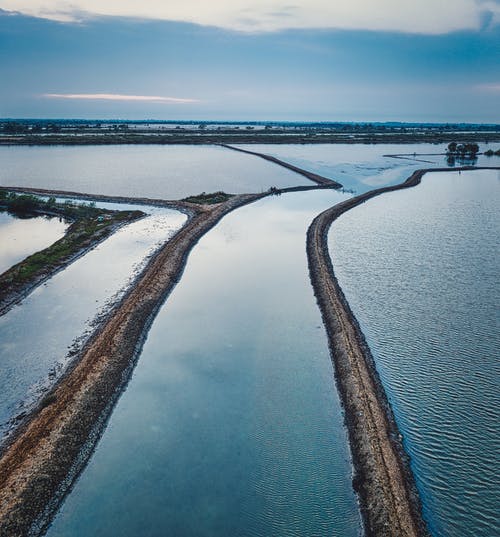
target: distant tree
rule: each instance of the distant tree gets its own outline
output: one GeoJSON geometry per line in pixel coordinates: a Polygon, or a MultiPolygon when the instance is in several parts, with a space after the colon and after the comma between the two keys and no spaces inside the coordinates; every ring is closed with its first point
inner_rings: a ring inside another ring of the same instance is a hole
{"type": "Polygon", "coordinates": [[[460,164],[473,164],[477,159],[477,154],[479,151],[479,147],[477,143],[473,143],[457,144],[456,142],[452,142],[448,145],[446,153],[447,157],[447,162],[449,166],[454,166],[457,162],[460,164]]]}
{"type": "Polygon", "coordinates": [[[447,150],[447,154],[452,155],[467,156],[473,158],[476,156],[479,151],[479,147],[477,143],[456,144],[456,142],[451,142],[448,146],[447,150]]]}
{"type": "Polygon", "coordinates": [[[466,152],[470,153],[471,155],[475,157],[479,151],[479,145],[476,143],[469,143],[471,144],[466,144],[466,152]]]}

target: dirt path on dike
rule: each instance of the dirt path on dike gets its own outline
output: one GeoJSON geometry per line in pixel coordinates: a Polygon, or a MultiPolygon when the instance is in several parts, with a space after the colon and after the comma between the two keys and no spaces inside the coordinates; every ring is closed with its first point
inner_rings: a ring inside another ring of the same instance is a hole
{"type": "MultiPolygon", "coordinates": [[[[421,504],[411,469],[393,413],[378,375],[372,355],[357,321],[336,279],[328,247],[328,232],[335,219],[345,212],[380,194],[418,185],[425,173],[434,172],[455,171],[448,168],[435,168],[415,171],[403,184],[374,190],[348,200],[325,211],[315,218],[308,231],[307,248],[310,276],[326,329],[338,387],[344,409],[355,473],[353,485],[359,496],[366,536],[403,537],[429,536],[421,511],[421,504]]],[[[495,169],[499,168],[486,168],[464,167],[458,170],[495,169]]]]}

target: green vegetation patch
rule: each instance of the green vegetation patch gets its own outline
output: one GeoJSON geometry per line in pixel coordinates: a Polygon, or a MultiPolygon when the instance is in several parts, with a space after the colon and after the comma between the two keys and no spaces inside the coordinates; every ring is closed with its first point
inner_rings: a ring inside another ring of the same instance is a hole
{"type": "Polygon", "coordinates": [[[2,189],[0,192],[0,207],[1,207],[15,214],[25,215],[40,214],[57,214],[69,220],[75,220],[85,218],[101,217],[104,218],[116,212],[108,210],[96,208],[95,202],[83,203],[76,203],[68,200],[63,203],[57,203],[55,197],[51,197],[44,199],[34,195],[28,194],[19,194],[2,189]]]}
{"type": "Polygon", "coordinates": [[[216,204],[225,202],[234,196],[232,194],[228,194],[222,191],[212,193],[208,193],[208,194],[204,192],[198,195],[188,197],[183,199],[182,201],[199,204],[216,204]]]}
{"type": "Polygon", "coordinates": [[[8,293],[17,290],[23,286],[53,273],[78,253],[84,251],[111,234],[118,223],[136,220],[145,214],[140,211],[113,211],[105,209],[96,208],[94,203],[83,203],[79,204],[69,201],[58,204],[53,196],[47,200],[31,195],[11,193],[0,189],[0,206],[15,214],[38,214],[57,215],[73,222],[68,228],[64,237],[57,241],[47,248],[28,257],[0,275],[0,300],[8,293]]]}

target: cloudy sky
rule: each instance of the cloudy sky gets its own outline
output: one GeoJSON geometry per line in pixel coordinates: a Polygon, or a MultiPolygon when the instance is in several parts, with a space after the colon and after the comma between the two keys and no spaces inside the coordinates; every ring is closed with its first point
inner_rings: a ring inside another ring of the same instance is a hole
{"type": "Polygon", "coordinates": [[[47,117],[260,120],[420,121],[500,122],[500,0],[57,0],[0,0],[0,117],[47,117]]]}

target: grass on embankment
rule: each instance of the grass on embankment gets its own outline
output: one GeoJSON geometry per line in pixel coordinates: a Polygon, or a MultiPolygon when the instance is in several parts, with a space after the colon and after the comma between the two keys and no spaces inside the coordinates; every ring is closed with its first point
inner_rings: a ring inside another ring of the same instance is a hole
{"type": "Polygon", "coordinates": [[[114,211],[96,208],[94,203],[78,204],[69,201],[62,203],[57,203],[54,197],[45,200],[32,195],[11,193],[0,189],[0,207],[14,214],[24,216],[45,214],[62,217],[72,222],[64,236],[47,248],[28,257],[0,275],[0,303],[11,292],[19,292],[22,288],[43,279],[60,268],[78,254],[88,249],[111,234],[119,224],[135,220],[144,215],[141,211],[114,211]]]}
{"type": "Polygon", "coordinates": [[[182,201],[191,203],[200,204],[213,204],[222,203],[234,196],[232,194],[228,194],[222,191],[212,193],[208,193],[208,194],[204,192],[198,195],[190,196],[186,198],[182,199],[182,201]]]}

